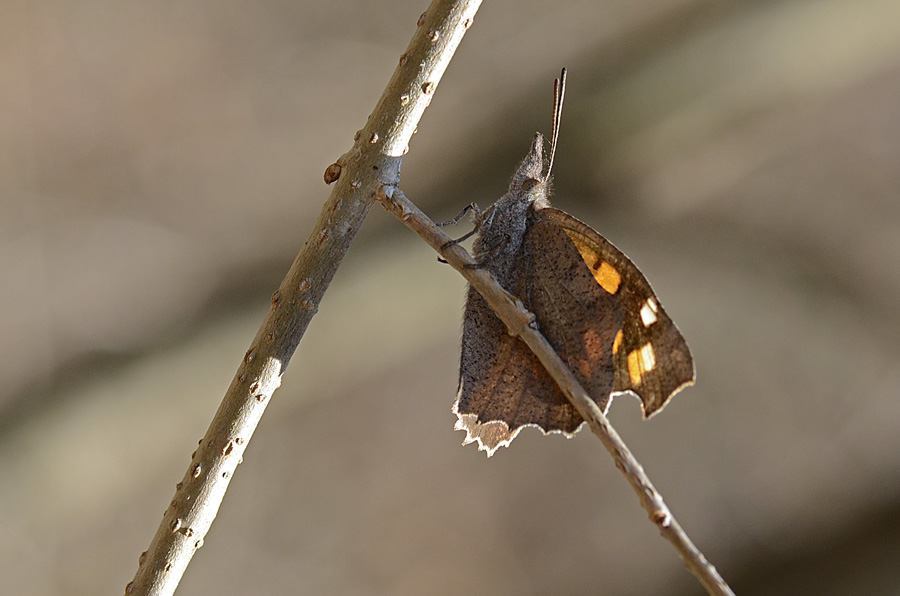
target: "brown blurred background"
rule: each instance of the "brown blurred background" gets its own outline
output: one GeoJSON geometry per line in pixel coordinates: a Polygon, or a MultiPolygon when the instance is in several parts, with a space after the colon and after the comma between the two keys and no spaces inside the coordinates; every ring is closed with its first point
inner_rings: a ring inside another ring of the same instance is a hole
{"type": "MultiPolygon", "coordinates": [[[[693,348],[699,381],[646,424],[634,399],[617,399],[610,416],[694,539],[740,594],[899,594],[900,578],[900,4],[893,0],[756,1],[486,1],[422,122],[404,164],[403,187],[435,220],[447,219],[472,200],[485,207],[501,194],[536,130],[549,130],[552,80],[563,64],[569,68],[569,88],[555,175],[556,204],[592,224],[639,263],[693,348]]],[[[390,2],[98,2],[6,0],[0,27],[0,593],[29,595],[122,593],[206,426],[327,194],[321,172],[351,144],[405,48],[426,0],[390,2]]],[[[700,588],[654,529],[596,438],[584,431],[572,441],[527,430],[489,461],[451,427],[464,282],[405,228],[376,207],[339,272],[245,456],[211,532],[186,575],[178,594],[701,594],[700,588]]]]}

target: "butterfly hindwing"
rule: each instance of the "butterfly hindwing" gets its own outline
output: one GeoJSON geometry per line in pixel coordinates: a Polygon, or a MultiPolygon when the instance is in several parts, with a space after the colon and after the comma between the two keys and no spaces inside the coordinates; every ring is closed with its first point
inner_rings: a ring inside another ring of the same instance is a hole
{"type": "Polygon", "coordinates": [[[554,428],[551,420],[568,416],[565,410],[572,407],[557,389],[553,380],[527,346],[519,339],[509,334],[505,326],[488,307],[482,296],[470,287],[467,302],[467,317],[464,321],[459,392],[453,411],[459,416],[455,429],[467,431],[466,443],[477,441],[480,447],[490,455],[500,446],[509,445],[523,425],[534,424],[546,430],[554,428]],[[491,350],[482,349],[490,344],[491,350]]]}
{"type": "Polygon", "coordinates": [[[564,212],[553,208],[544,208],[539,211],[540,217],[554,222],[562,228],[574,244],[588,268],[593,272],[595,283],[618,298],[624,311],[624,322],[613,343],[615,363],[614,392],[631,391],[640,397],[645,417],[649,417],[661,409],[677,391],[694,382],[694,368],[692,356],[683,336],[668,316],[643,274],[622,252],[586,224],[564,212]]]}

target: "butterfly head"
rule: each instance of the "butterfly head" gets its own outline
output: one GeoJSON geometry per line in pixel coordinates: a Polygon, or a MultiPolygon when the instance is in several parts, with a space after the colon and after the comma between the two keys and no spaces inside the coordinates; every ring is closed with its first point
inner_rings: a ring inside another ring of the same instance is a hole
{"type": "Polygon", "coordinates": [[[543,150],[544,138],[540,133],[536,133],[530,150],[519,166],[513,178],[510,191],[515,195],[524,199],[529,203],[545,203],[549,192],[549,171],[545,172],[545,163],[543,157],[543,150]]]}

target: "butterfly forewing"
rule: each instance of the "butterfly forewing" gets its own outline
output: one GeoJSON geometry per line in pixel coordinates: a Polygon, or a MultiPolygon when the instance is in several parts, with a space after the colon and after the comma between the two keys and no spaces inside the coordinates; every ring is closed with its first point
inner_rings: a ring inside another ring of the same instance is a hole
{"type": "MultiPolygon", "coordinates": [[[[624,312],[617,298],[602,289],[581,259],[579,252],[562,227],[553,221],[542,219],[538,216],[526,233],[522,260],[528,281],[519,291],[529,309],[534,313],[541,330],[562,360],[566,363],[592,398],[605,412],[614,381],[614,360],[612,350],[614,339],[624,320],[624,312]]],[[[558,397],[563,400],[580,424],[581,418],[558,388],[554,385],[558,397]]]]}
{"type": "Polygon", "coordinates": [[[693,359],[683,336],[668,316],[643,274],[622,252],[586,224],[566,213],[552,207],[539,210],[539,218],[553,222],[560,227],[573,242],[586,266],[592,273],[595,284],[619,300],[624,312],[624,320],[613,342],[615,369],[614,392],[632,391],[641,398],[645,418],[650,416],[661,409],[673,394],[694,381],[693,359]]]}

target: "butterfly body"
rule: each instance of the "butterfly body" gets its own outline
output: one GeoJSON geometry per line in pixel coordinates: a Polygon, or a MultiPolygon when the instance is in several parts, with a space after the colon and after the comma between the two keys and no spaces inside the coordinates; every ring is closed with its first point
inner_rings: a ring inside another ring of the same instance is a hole
{"type": "MultiPolygon", "coordinates": [[[[526,308],[535,314],[537,325],[598,405],[605,411],[614,392],[632,391],[641,398],[645,417],[657,412],[677,390],[694,381],[693,361],[683,337],[665,313],[643,275],[627,257],[585,223],[550,206],[548,198],[549,175],[544,175],[543,138],[537,133],[530,150],[513,177],[509,191],[484,214],[472,252],[479,266],[489,270],[504,288],[521,299],[526,308]]],[[[521,428],[530,425],[571,436],[584,421],[524,342],[510,334],[477,291],[469,287],[463,326],[459,394],[453,410],[458,416],[456,428],[468,432],[464,443],[475,442],[490,455],[513,440],[521,428]]]]}

